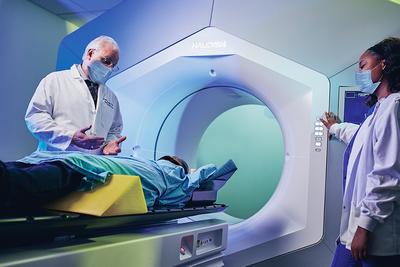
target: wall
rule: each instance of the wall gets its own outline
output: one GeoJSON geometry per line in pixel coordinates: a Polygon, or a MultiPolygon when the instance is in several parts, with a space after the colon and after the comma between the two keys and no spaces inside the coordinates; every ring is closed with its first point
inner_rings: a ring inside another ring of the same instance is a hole
{"type": "Polygon", "coordinates": [[[0,150],[0,160],[6,161],[15,160],[32,152],[36,147],[36,141],[27,130],[24,121],[24,115],[30,99],[40,80],[48,73],[55,70],[56,59],[58,47],[62,39],[74,26],[60,18],[26,0],[0,0],[0,30],[1,38],[0,57],[2,61],[2,66],[0,74],[1,85],[0,126],[1,124],[0,138],[2,142],[0,150]]]}

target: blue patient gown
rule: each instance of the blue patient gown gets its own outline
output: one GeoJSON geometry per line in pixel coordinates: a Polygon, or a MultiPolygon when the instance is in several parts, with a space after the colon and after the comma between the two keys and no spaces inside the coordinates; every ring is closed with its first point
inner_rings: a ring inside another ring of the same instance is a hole
{"type": "Polygon", "coordinates": [[[206,165],[200,168],[193,174],[185,174],[183,168],[165,160],[161,160],[155,161],[137,157],[109,156],[105,156],[65,151],[37,151],[32,154],[18,161],[30,164],[38,164],[48,162],[60,161],[85,176],[81,186],[81,190],[92,190],[96,185],[106,183],[109,178],[112,174],[135,175],[140,177],[146,201],[148,207],[158,206],[165,207],[182,207],[190,198],[193,191],[198,188],[200,183],[207,180],[217,169],[215,165],[211,164],[206,165]]]}

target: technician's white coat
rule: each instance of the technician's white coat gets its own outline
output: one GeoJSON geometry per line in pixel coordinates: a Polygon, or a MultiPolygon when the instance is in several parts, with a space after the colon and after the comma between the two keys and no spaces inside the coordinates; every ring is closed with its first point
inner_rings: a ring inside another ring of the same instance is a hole
{"type": "Polygon", "coordinates": [[[80,75],[76,65],[74,65],[68,70],[60,71],[51,73],[41,80],[30,102],[25,116],[25,120],[28,128],[31,132],[39,141],[38,150],[81,150],[71,144],[72,137],[77,130],[93,125],[87,133],[98,136],[103,137],[107,140],[113,140],[119,137],[122,130],[122,119],[118,101],[115,95],[107,86],[103,85],[99,86],[97,110],[86,84],[80,75]]]}
{"type": "MultiPolygon", "coordinates": [[[[400,93],[393,93],[378,102],[372,115],[367,118],[361,126],[353,145],[349,160],[347,171],[346,187],[343,201],[340,236],[340,240],[349,250],[356,230],[358,226],[370,231],[368,249],[368,254],[383,256],[400,254],[400,197],[400,112],[399,108],[400,98],[400,93]]],[[[334,133],[340,139],[348,143],[357,129],[357,125],[349,124],[331,126],[330,133],[334,133]]]]}

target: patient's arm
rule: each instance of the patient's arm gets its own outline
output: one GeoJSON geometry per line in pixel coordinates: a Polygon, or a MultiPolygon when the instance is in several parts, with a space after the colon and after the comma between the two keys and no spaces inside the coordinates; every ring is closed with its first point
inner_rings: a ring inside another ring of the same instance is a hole
{"type": "Polygon", "coordinates": [[[186,205],[189,206],[214,203],[217,199],[217,193],[220,188],[224,186],[229,179],[237,169],[237,167],[233,161],[229,159],[224,165],[219,168],[207,179],[202,183],[201,183],[199,188],[193,192],[190,200],[186,205]]]}

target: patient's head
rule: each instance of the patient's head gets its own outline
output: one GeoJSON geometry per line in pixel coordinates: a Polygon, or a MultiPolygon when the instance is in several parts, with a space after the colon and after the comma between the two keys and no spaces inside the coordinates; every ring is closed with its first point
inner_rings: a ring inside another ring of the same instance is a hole
{"type": "Polygon", "coordinates": [[[158,159],[161,160],[166,160],[176,165],[181,166],[184,170],[185,174],[188,174],[189,170],[189,167],[187,163],[182,159],[176,156],[171,156],[167,155],[160,158],[158,159]]]}

